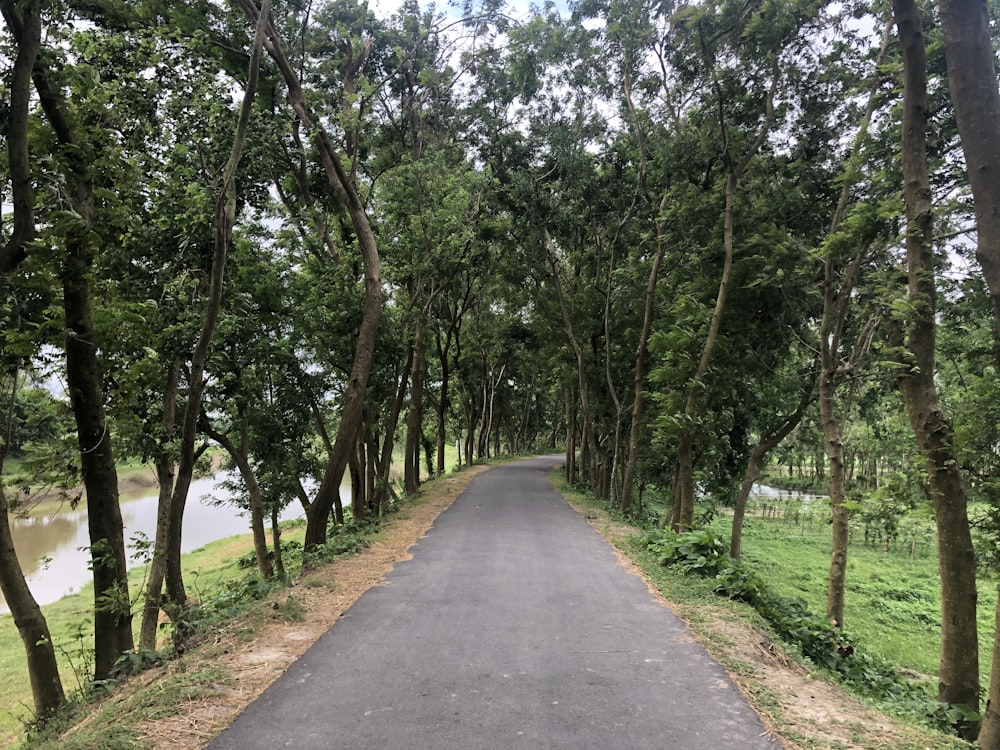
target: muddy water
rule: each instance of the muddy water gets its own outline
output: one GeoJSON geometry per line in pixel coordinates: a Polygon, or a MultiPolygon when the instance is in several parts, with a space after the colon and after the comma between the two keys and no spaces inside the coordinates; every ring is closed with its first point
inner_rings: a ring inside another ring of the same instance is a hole
{"type": "MultiPolygon", "coordinates": [[[[49,603],[78,590],[92,580],[86,548],[89,543],[86,508],[71,510],[67,505],[56,512],[24,518],[11,517],[12,532],[18,557],[34,596],[42,604],[49,603]]],[[[226,490],[216,487],[216,479],[203,479],[192,483],[186,507],[183,534],[183,552],[192,551],[210,542],[249,531],[249,519],[232,506],[213,506],[202,498],[227,499],[226,490]]],[[[126,541],[142,533],[152,542],[155,535],[157,498],[154,489],[151,494],[123,500],[121,505],[126,541]]],[[[296,503],[286,510],[283,519],[303,516],[302,508],[296,503]]],[[[9,611],[0,596],[0,614],[9,611]]],[[[345,503],[349,503],[350,491],[348,486],[347,493],[345,503]]],[[[129,560],[130,567],[142,561],[129,560]]]]}
{"type": "Polygon", "coordinates": [[[771,504],[792,500],[798,501],[802,510],[810,510],[814,504],[823,507],[829,505],[829,496],[793,490],[782,489],[760,484],[754,484],[751,493],[751,499],[771,504]]]}

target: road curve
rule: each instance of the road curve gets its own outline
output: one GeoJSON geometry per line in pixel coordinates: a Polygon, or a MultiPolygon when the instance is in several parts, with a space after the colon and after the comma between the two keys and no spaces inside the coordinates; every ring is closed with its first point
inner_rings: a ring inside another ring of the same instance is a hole
{"type": "Polygon", "coordinates": [[[412,549],[413,558],[396,566],[383,585],[369,590],[318,641],[209,745],[210,750],[293,747],[303,750],[349,749],[462,750],[564,748],[582,749],[774,750],[778,747],[719,666],[692,638],[681,621],[651,595],[644,582],[619,565],[610,545],[549,486],[548,475],[559,457],[526,460],[492,469],[476,479],[412,549]]]}

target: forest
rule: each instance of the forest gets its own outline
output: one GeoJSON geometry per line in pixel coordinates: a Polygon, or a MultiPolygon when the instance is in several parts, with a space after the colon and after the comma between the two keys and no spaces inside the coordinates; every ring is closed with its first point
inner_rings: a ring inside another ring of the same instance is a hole
{"type": "Polygon", "coordinates": [[[980,674],[977,589],[996,579],[1000,517],[1000,106],[992,9],[985,1],[583,0],[524,7],[488,0],[442,6],[332,0],[2,0],[0,332],[0,585],[25,648],[37,716],[46,717],[67,700],[46,623],[14,552],[8,518],[54,488],[89,509],[93,583],[93,680],[107,680],[123,654],[154,647],[160,609],[180,619],[190,600],[179,546],[189,488],[212,454],[221,454],[239,477],[238,500],[251,519],[259,575],[274,578],[279,511],[294,503],[307,515],[305,550],[321,547],[338,525],[377,516],[456,458],[460,466],[508,453],[565,451],[567,479],[647,525],[687,531],[732,515],[731,558],[740,558],[747,499],[757,479],[822,491],[831,557],[825,616],[835,629],[851,622],[844,595],[851,534],[877,534],[887,545],[914,512],[929,518],[942,590],[938,701],[964,710],[961,734],[1000,749],[1000,646],[994,646],[992,674],[980,674]],[[153,466],[159,491],[157,527],[145,590],[129,591],[117,475],[124,460],[153,466]],[[339,499],[342,481],[351,485],[350,508],[339,499]]]}

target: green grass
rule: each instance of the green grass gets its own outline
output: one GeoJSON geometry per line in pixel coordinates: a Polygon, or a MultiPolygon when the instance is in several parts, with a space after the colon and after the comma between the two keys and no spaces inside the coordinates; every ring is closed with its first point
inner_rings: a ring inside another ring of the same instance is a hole
{"type": "MultiPolygon", "coordinates": [[[[917,556],[911,561],[906,554],[884,554],[878,549],[852,547],[849,552],[845,600],[845,629],[871,654],[885,659],[901,667],[929,675],[937,675],[940,641],[940,594],[936,556],[917,556]]],[[[826,593],[830,559],[830,541],[826,535],[802,534],[795,528],[752,517],[744,526],[743,557],[778,593],[803,599],[814,612],[821,613],[826,610],[826,593]]],[[[978,619],[981,679],[985,685],[989,675],[997,591],[995,580],[983,577],[979,581],[978,619]]],[[[712,525],[718,532],[729,535],[730,518],[720,516],[712,525]]]]}

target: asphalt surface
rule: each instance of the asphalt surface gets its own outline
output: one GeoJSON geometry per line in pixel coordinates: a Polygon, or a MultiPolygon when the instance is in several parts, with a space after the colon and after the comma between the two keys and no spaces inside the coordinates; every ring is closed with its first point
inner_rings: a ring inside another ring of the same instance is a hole
{"type": "Polygon", "coordinates": [[[212,750],[291,747],[303,750],[348,749],[465,750],[517,748],[747,750],[778,748],[717,663],[693,640],[681,621],[651,595],[644,582],[620,566],[609,544],[548,485],[548,474],[559,459],[550,456],[495,468],[477,477],[412,550],[414,559],[398,564],[382,586],[371,589],[208,747],[212,750]]]}

